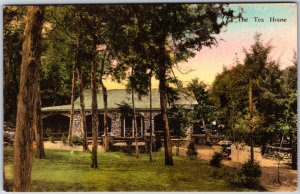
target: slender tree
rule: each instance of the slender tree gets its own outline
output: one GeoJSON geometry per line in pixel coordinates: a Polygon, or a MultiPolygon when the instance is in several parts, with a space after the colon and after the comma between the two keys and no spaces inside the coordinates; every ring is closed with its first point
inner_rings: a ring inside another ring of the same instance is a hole
{"type": "Polygon", "coordinates": [[[32,163],[32,151],[33,131],[35,130],[37,122],[35,111],[36,106],[35,105],[39,100],[38,80],[40,69],[41,41],[41,35],[43,23],[44,11],[44,7],[40,6],[28,6],[27,9],[26,24],[24,32],[25,40],[24,38],[22,57],[19,92],[17,113],[16,126],[14,154],[14,180],[13,191],[18,192],[26,192],[30,191],[30,186],[32,163]]]}
{"type": "Polygon", "coordinates": [[[92,58],[93,56],[91,71],[91,81],[92,101],[92,162],[91,167],[94,168],[98,168],[97,156],[98,140],[98,114],[97,95],[97,86],[96,75],[97,63],[96,59],[97,55],[97,46],[94,41],[93,50],[92,58]]]}
{"type": "Polygon", "coordinates": [[[164,139],[165,157],[165,165],[173,165],[172,148],[170,135],[170,131],[168,117],[167,102],[168,104],[167,87],[167,83],[166,79],[167,75],[167,69],[166,64],[170,64],[170,59],[168,54],[166,50],[166,38],[165,36],[160,47],[161,54],[160,55],[158,75],[159,79],[159,83],[160,101],[161,111],[163,122],[164,139]]]}
{"type": "MultiPolygon", "coordinates": [[[[132,85],[131,86],[131,95],[132,101],[133,117],[133,126],[134,130],[135,146],[136,158],[139,158],[139,152],[138,137],[137,125],[136,116],[135,102],[134,93],[134,89],[132,85]]],[[[131,76],[134,77],[134,72],[133,67],[131,71],[131,76]]]]}
{"type": "Polygon", "coordinates": [[[87,142],[87,135],[86,118],[85,107],[84,96],[83,91],[84,93],[84,87],[82,73],[82,69],[81,65],[82,61],[82,52],[81,43],[83,36],[82,38],[83,35],[81,31],[81,23],[80,8],[76,6],[77,10],[75,18],[75,19],[77,27],[76,40],[76,54],[75,61],[77,69],[77,74],[79,93],[80,102],[81,110],[80,108],[81,116],[81,121],[82,135],[83,147],[83,151],[89,151],[88,145],[87,142]]]}
{"type": "Polygon", "coordinates": [[[150,119],[150,141],[149,154],[149,158],[151,162],[153,159],[152,153],[153,151],[153,128],[152,124],[153,120],[152,115],[152,81],[151,83],[152,79],[152,71],[150,71],[149,80],[150,78],[149,85],[149,97],[150,103],[149,101],[150,111],[150,117],[149,115],[150,119]]]}
{"type": "Polygon", "coordinates": [[[252,80],[250,80],[249,87],[249,108],[250,112],[249,121],[250,140],[250,159],[251,163],[254,163],[254,145],[253,138],[254,128],[253,124],[254,126],[254,120],[253,122],[254,116],[254,105],[253,101],[252,86],[252,80]]]}
{"type": "Polygon", "coordinates": [[[40,70],[36,75],[38,81],[37,81],[38,83],[36,87],[37,87],[37,95],[36,93],[37,98],[35,100],[34,119],[35,119],[35,133],[36,151],[36,158],[42,159],[46,157],[44,148],[43,133],[43,127],[41,111],[41,105],[40,86],[40,70]]]}
{"type": "Polygon", "coordinates": [[[256,87],[256,96],[258,96],[262,93],[261,90],[260,86],[262,82],[261,80],[262,76],[261,72],[265,70],[269,62],[267,58],[271,50],[271,46],[264,47],[260,39],[261,35],[262,34],[256,34],[254,38],[255,38],[255,44],[251,46],[250,52],[246,51],[245,52],[246,56],[244,60],[245,69],[246,75],[249,81],[248,86],[249,84],[249,94],[248,92],[249,98],[249,129],[250,149],[250,160],[253,164],[254,162],[254,130],[256,125],[258,125],[257,121],[254,121],[254,117],[258,115],[255,112],[255,106],[253,91],[253,87],[256,87]]]}
{"type": "MultiPolygon", "coordinates": [[[[43,127],[41,111],[41,88],[40,84],[41,80],[41,69],[39,64],[38,68],[39,68],[37,73],[36,74],[37,83],[36,86],[36,90],[37,90],[35,102],[34,106],[35,106],[34,110],[35,128],[35,133],[36,151],[36,158],[42,159],[46,157],[44,148],[43,133],[43,127]]],[[[38,63],[41,64],[41,61],[39,57],[38,61],[39,59],[38,63]]]]}
{"type": "Polygon", "coordinates": [[[72,135],[73,129],[74,113],[74,107],[75,91],[75,78],[76,80],[75,76],[76,76],[75,64],[73,64],[72,71],[72,86],[71,101],[70,118],[69,128],[68,139],[68,145],[71,146],[72,146],[72,145],[73,133],[72,135]]]}
{"type": "Polygon", "coordinates": [[[108,133],[107,116],[107,112],[108,112],[107,108],[108,104],[107,106],[108,101],[107,100],[108,96],[107,93],[107,89],[103,81],[103,77],[105,73],[104,70],[105,66],[105,62],[107,53],[107,51],[105,51],[103,56],[101,65],[100,70],[101,68],[99,79],[100,84],[102,89],[103,101],[104,107],[103,116],[104,136],[104,140],[103,145],[104,143],[104,149],[106,152],[109,151],[109,140],[108,133]]]}

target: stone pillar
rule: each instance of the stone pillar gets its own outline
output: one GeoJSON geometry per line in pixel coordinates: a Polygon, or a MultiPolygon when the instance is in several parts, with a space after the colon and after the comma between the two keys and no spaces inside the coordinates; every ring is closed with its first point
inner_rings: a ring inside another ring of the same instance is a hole
{"type": "Polygon", "coordinates": [[[152,119],[150,119],[150,111],[146,110],[148,111],[141,111],[137,113],[141,115],[144,117],[144,128],[145,126],[144,131],[145,129],[144,133],[150,133],[150,122],[152,122],[152,126],[154,130],[154,117],[159,114],[160,114],[160,111],[154,110],[152,112],[152,119]]]}
{"type": "Polygon", "coordinates": [[[75,136],[82,137],[81,126],[81,121],[80,123],[81,117],[80,112],[74,112],[73,127],[73,137],[75,136]]]}

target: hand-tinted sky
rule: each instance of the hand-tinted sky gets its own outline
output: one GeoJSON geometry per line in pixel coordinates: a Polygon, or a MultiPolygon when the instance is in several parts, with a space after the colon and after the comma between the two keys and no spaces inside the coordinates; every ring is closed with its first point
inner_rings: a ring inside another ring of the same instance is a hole
{"type": "MultiPolygon", "coordinates": [[[[233,65],[234,60],[236,56],[242,61],[244,57],[243,49],[249,49],[254,42],[254,35],[261,32],[263,41],[266,45],[269,41],[273,48],[270,57],[275,60],[280,60],[281,68],[291,65],[294,53],[297,49],[297,7],[296,3],[253,3],[251,4],[231,4],[231,8],[237,11],[241,8],[243,8],[243,17],[248,19],[248,22],[234,21],[236,22],[231,23],[218,35],[216,37],[218,41],[218,45],[211,48],[203,48],[195,57],[188,60],[188,62],[183,62],[178,65],[184,70],[194,70],[187,74],[180,74],[177,70],[175,72],[179,79],[183,81],[186,85],[192,78],[198,78],[209,84],[211,84],[218,73],[222,72],[223,66],[229,67],[233,65]],[[287,22],[270,22],[270,17],[281,18],[285,18],[287,22]],[[255,21],[255,17],[262,18],[264,22],[255,21]]],[[[107,80],[108,88],[122,88],[124,86],[113,83],[107,80]]],[[[157,87],[157,81],[154,81],[153,86],[157,87]]]]}

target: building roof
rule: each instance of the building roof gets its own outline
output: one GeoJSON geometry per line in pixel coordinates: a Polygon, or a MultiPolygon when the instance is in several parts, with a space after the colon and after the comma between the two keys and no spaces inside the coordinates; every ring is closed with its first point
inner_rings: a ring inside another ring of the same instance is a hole
{"type": "MultiPolygon", "coordinates": [[[[108,109],[115,109],[119,108],[118,104],[122,104],[123,101],[131,106],[132,106],[131,97],[131,93],[129,93],[124,89],[113,89],[107,91],[108,97],[108,109]]],[[[190,107],[193,105],[197,104],[196,100],[192,97],[190,96],[184,95],[181,93],[179,93],[179,100],[175,101],[176,106],[177,105],[181,105],[186,107],[190,107]]],[[[147,96],[143,96],[140,100],[136,94],[134,95],[135,101],[135,105],[136,109],[149,109],[150,107],[149,101],[150,101],[149,95],[147,96]]],[[[152,89],[152,108],[155,109],[160,109],[160,99],[159,90],[157,89],[152,89]]],[[[66,111],[70,110],[70,105],[63,105],[59,106],[46,107],[42,108],[43,113],[44,112],[53,111],[66,111]]],[[[90,110],[91,108],[91,90],[89,89],[84,91],[84,95],[85,105],[86,110],[90,110]]],[[[104,105],[103,104],[103,98],[102,91],[100,90],[97,95],[98,109],[103,109],[104,105]]],[[[80,101],[79,97],[75,100],[74,105],[74,109],[76,110],[80,110],[80,101]]]]}

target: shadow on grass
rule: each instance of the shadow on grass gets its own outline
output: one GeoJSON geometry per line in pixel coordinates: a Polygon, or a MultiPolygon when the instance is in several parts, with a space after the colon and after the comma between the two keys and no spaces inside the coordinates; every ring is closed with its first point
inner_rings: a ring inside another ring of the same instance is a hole
{"type": "MultiPolygon", "coordinates": [[[[236,170],[228,167],[214,168],[209,165],[207,161],[197,160],[193,161],[181,156],[174,156],[174,166],[164,166],[164,153],[160,152],[156,154],[155,161],[150,162],[147,154],[141,154],[140,159],[118,152],[98,153],[99,170],[90,168],[91,160],[91,154],[82,152],[58,150],[46,150],[46,159],[34,159],[32,175],[32,191],[103,191],[243,191],[243,188],[234,187],[228,184],[228,179],[234,176],[236,170]]],[[[6,156],[5,165],[12,165],[13,149],[7,149],[5,154],[6,156]]],[[[6,182],[11,189],[12,187],[12,181],[11,179],[6,182]]],[[[8,171],[9,177],[12,177],[12,171],[8,171]]]]}
{"type": "Polygon", "coordinates": [[[87,185],[79,184],[77,182],[77,184],[62,182],[57,181],[55,182],[42,181],[38,180],[33,180],[31,186],[32,184],[31,189],[32,191],[45,192],[50,192],[48,191],[55,192],[69,192],[91,191],[95,191],[96,189],[96,187],[87,185]]]}

